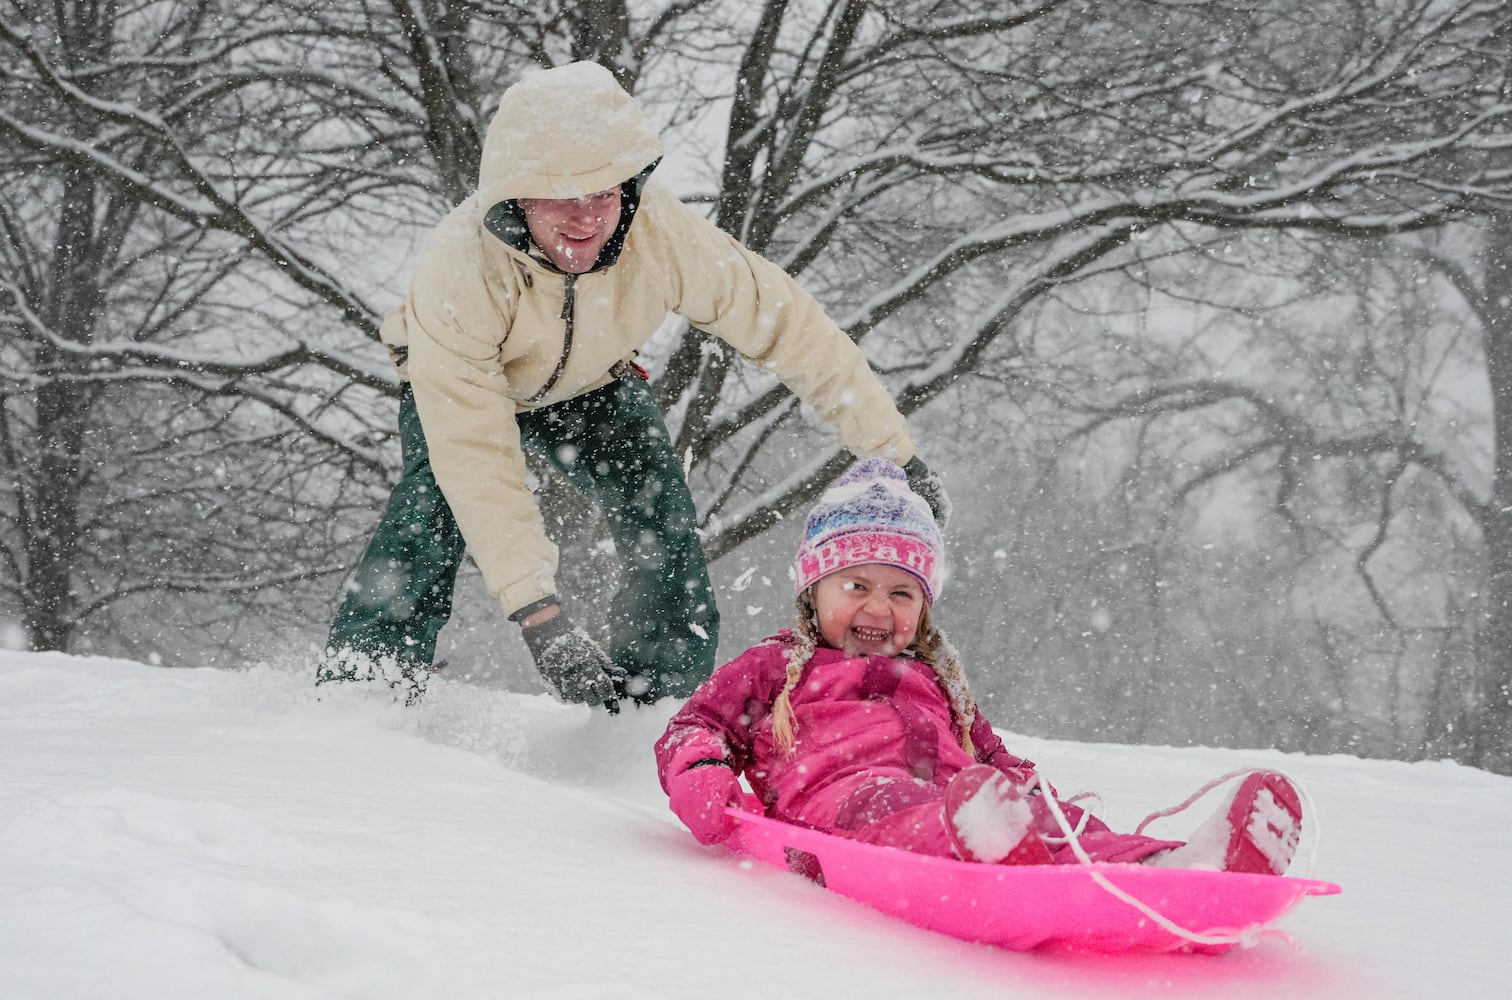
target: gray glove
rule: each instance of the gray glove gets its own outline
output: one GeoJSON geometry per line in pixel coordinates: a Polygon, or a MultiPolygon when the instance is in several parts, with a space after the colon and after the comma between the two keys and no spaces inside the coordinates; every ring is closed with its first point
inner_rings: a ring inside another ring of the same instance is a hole
{"type": "Polygon", "coordinates": [[[942,532],[947,528],[953,506],[946,492],[942,477],[928,466],[916,455],[903,467],[910,489],[928,504],[936,522],[942,532]]]}
{"type": "Polygon", "coordinates": [[[522,636],[542,676],[563,701],[589,704],[602,703],[613,713],[618,712],[618,700],[622,696],[625,672],[614,664],[601,647],[581,628],[573,623],[564,611],[538,625],[522,628],[522,636]]]}

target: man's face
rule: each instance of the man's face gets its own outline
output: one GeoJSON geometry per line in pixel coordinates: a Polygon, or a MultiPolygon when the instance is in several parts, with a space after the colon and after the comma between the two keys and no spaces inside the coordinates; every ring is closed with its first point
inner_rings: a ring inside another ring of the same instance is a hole
{"type": "Polygon", "coordinates": [[[584,197],[569,199],[544,199],[522,198],[518,200],[533,241],[559,270],[578,275],[591,269],[604,246],[617,227],[621,217],[621,189],[617,186],[584,197]]]}

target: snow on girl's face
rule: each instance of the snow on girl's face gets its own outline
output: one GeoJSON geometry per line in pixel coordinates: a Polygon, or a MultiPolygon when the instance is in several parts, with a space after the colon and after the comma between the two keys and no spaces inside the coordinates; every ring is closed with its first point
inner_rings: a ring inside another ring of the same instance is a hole
{"type": "Polygon", "coordinates": [[[520,198],[518,202],[533,241],[557,268],[565,273],[580,274],[590,270],[619,223],[621,216],[621,189],[616,187],[578,198],[550,199],[520,198]]]}
{"type": "Polygon", "coordinates": [[[894,656],[908,648],[916,635],[925,605],[923,587],[913,575],[899,568],[883,564],[864,564],[843,569],[821,578],[815,586],[815,600],[820,634],[826,645],[841,650],[849,656],[874,655],[894,656]]]}

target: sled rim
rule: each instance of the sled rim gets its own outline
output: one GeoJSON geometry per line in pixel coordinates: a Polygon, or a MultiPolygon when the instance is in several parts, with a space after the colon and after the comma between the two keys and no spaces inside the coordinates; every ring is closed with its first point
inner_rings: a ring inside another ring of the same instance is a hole
{"type": "Polygon", "coordinates": [[[984,865],[859,842],[732,808],[738,827],[726,845],[752,859],[796,873],[871,908],[929,930],[1013,950],[1041,949],[1110,952],[1226,951],[1236,944],[1249,944],[1306,897],[1341,893],[1339,885],[1316,879],[1109,863],[1008,866],[984,865]],[[922,883],[928,891],[910,895],[922,883]]]}

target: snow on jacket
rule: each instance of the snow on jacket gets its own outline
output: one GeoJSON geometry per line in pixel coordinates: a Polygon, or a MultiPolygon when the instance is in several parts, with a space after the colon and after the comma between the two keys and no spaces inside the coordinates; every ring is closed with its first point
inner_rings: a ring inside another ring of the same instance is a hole
{"type": "Polygon", "coordinates": [[[835,828],[838,811],[858,788],[883,776],[943,788],[952,776],[973,763],[988,763],[1022,781],[1033,769],[1032,763],[1009,753],[987,719],[978,712],[971,733],[977,756],[973,759],[960,745],[948,702],[931,667],[910,657],[850,657],[837,649],[817,648],[791,695],[795,741],[791,754],[779,750],[773,741],[771,709],[786,680],[787,655],[793,644],[792,632],[785,631],[763,641],[717,670],[673,717],[656,747],[660,779],[665,790],[671,778],[698,760],[724,759],[745,776],[771,816],[824,829],[835,828]]]}
{"type": "Polygon", "coordinates": [[[414,390],[435,474],[491,591],[510,613],[555,592],[556,552],[531,494],[515,414],[587,393],[610,382],[614,366],[634,356],[672,312],[723,340],[748,359],[769,369],[839,432],[842,442],[857,455],[907,462],[915,453],[903,419],[857,346],[783,270],[747,249],[667,191],[644,183],[662,148],[637,107],[603,68],[590,66],[572,88],[532,93],[520,83],[506,91],[485,143],[478,193],[455,208],[429,237],[404,303],[385,320],[381,336],[414,390]],[[590,273],[567,276],[533,253],[514,198],[583,196],[620,183],[625,203],[621,225],[590,273]],[[615,127],[593,135],[571,127],[587,107],[615,127]]]}

